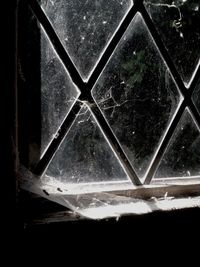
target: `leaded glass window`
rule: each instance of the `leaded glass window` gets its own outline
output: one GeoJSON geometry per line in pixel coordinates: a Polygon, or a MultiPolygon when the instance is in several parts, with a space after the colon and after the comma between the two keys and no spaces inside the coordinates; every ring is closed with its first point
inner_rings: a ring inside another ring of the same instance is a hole
{"type": "MultiPolygon", "coordinates": [[[[159,0],[94,0],[38,0],[26,1],[20,0],[18,6],[18,49],[17,53],[18,73],[18,133],[19,175],[22,187],[61,204],[86,216],[98,218],[98,214],[93,216],[93,209],[101,208],[105,217],[130,212],[130,204],[135,213],[138,207],[143,205],[134,196],[138,194],[141,201],[152,201],[155,197],[167,199],[173,187],[180,188],[177,193],[187,186],[198,192],[200,183],[200,63],[200,4],[198,0],[167,1],[159,0]]],[[[200,206],[200,200],[198,194],[194,200],[200,206]]]]}

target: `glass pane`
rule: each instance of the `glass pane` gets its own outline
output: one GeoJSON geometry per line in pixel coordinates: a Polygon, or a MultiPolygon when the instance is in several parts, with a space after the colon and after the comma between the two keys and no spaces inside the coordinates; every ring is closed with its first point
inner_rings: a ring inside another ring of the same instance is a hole
{"type": "Polygon", "coordinates": [[[46,175],[52,177],[57,182],[70,184],[76,183],[99,182],[122,181],[127,181],[129,178],[120,164],[115,154],[101,130],[95,118],[87,106],[84,105],[81,109],[71,127],[69,131],[66,135],[58,150],[47,168],[46,175]]]}
{"type": "Polygon", "coordinates": [[[199,112],[200,115],[200,78],[199,81],[194,91],[193,96],[192,98],[194,103],[196,107],[199,112]]]}
{"type": "Polygon", "coordinates": [[[150,15],[164,42],[164,43],[186,86],[188,86],[191,79],[199,62],[200,56],[200,14],[199,10],[200,6],[200,0],[176,0],[172,1],[160,0],[145,0],[146,8],[150,15]]]}
{"type": "Polygon", "coordinates": [[[41,112],[42,116],[41,129],[41,153],[43,153],[55,136],[56,133],[67,115],[75,102],[80,93],[76,86],[73,83],[70,77],[51,44],[50,41],[42,29],[41,34],[41,112]]]}
{"type": "Polygon", "coordinates": [[[106,66],[92,91],[93,96],[98,105],[120,143],[124,151],[140,178],[144,179],[146,171],[149,167],[154,156],[177,109],[181,100],[180,94],[149,32],[140,14],[137,13],[106,66]]]}
{"type": "Polygon", "coordinates": [[[188,109],[186,109],[182,117],[168,146],[158,169],[155,175],[155,178],[177,178],[175,177],[183,178],[187,178],[196,176],[200,177],[200,130],[195,122],[193,117],[188,109]]]}
{"type": "Polygon", "coordinates": [[[56,0],[41,0],[41,6],[48,17],[62,43],[66,49],[84,80],[88,79],[93,69],[111,38],[113,34],[118,27],[132,5],[132,0],[122,0],[118,1],[114,0],[103,0],[99,1],[89,0],[56,0]]]}

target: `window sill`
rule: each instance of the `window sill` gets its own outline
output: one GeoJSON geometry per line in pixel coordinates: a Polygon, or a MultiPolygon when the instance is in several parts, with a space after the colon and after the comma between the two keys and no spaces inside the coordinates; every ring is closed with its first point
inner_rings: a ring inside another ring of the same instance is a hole
{"type": "MultiPolygon", "coordinates": [[[[22,174],[20,179],[21,187],[26,190],[46,198],[70,209],[72,212],[68,212],[63,214],[64,217],[69,216],[73,219],[81,217],[93,219],[118,218],[125,215],[138,215],[150,213],[157,211],[170,211],[170,210],[187,208],[200,207],[200,183],[197,179],[181,185],[181,180],[174,182],[172,185],[163,183],[139,186],[131,189],[129,184],[123,184],[123,190],[118,190],[116,184],[114,185],[110,184],[109,191],[107,185],[105,189],[96,184],[87,186],[87,190],[84,191],[84,185],[71,188],[71,190],[62,190],[56,186],[45,184],[30,173],[22,174]]],[[[118,184],[118,188],[122,188],[122,184],[118,184]]]]}

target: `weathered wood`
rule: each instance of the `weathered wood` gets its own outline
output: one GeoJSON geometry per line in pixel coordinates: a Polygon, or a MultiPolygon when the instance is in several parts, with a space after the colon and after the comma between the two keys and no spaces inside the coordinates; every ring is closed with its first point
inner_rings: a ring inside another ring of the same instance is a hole
{"type": "Polygon", "coordinates": [[[168,197],[190,197],[199,196],[200,194],[200,184],[194,184],[190,185],[175,185],[155,186],[155,185],[139,187],[133,190],[115,191],[112,192],[113,194],[120,195],[137,198],[143,199],[147,200],[153,197],[157,198],[168,197]]]}

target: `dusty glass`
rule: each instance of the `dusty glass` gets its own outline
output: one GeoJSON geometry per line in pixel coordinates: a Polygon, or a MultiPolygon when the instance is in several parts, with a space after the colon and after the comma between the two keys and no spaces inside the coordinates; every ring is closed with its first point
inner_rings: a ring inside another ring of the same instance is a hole
{"type": "Polygon", "coordinates": [[[95,85],[92,91],[93,96],[121,145],[128,158],[139,177],[143,180],[148,169],[172,120],[182,99],[179,91],[168,69],[155,44],[141,15],[137,13],[118,45],[95,85]]]}
{"type": "Polygon", "coordinates": [[[177,178],[200,177],[200,130],[191,113],[187,107],[172,137],[161,162],[155,175],[155,178],[177,178]]]}
{"type": "Polygon", "coordinates": [[[128,176],[113,151],[94,116],[86,105],[83,105],[75,120],[69,130],[55,155],[47,168],[46,175],[55,178],[55,181],[65,183],[84,183],[99,182],[122,181],[129,180],[128,176]]]}
{"type": "Polygon", "coordinates": [[[173,1],[159,0],[145,0],[144,2],[147,10],[149,13],[156,27],[159,32],[162,39],[174,63],[186,86],[188,87],[192,79],[196,72],[197,66],[199,65],[200,59],[200,4],[199,0],[177,0],[173,1]]]}
{"type": "Polygon", "coordinates": [[[54,1],[41,0],[40,2],[43,9],[49,20],[52,24],[63,45],[79,71],[84,80],[87,80],[112,37],[114,33],[131,7],[133,2],[130,0],[122,0],[118,1],[112,0],[103,0],[99,1],[89,0],[60,0],[54,1]]]}
{"type": "Polygon", "coordinates": [[[192,98],[195,105],[200,115],[200,79],[199,79],[198,83],[194,91],[192,98]]]}

